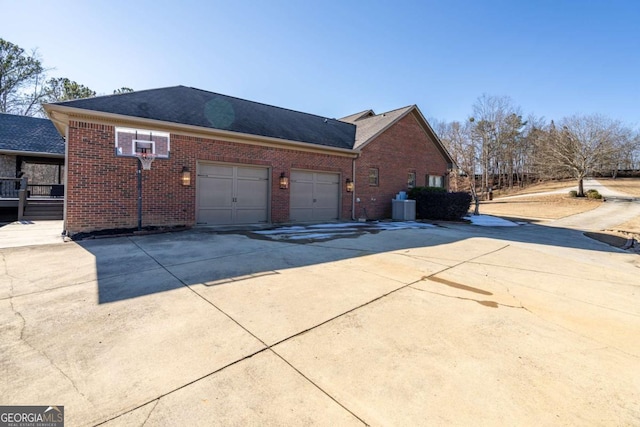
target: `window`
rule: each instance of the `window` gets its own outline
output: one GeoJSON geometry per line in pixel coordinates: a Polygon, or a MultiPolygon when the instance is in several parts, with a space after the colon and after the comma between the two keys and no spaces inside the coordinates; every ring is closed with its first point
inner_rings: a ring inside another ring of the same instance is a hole
{"type": "Polygon", "coordinates": [[[409,189],[414,188],[416,185],[416,173],[414,172],[410,172],[408,173],[407,188],[409,189]]]}
{"type": "Polygon", "coordinates": [[[444,184],[443,176],[429,175],[428,175],[426,180],[428,184],[429,187],[444,187],[443,182],[444,184]]]}
{"type": "Polygon", "coordinates": [[[369,185],[372,186],[378,186],[379,184],[379,169],[377,168],[370,168],[369,171],[369,185]]]}

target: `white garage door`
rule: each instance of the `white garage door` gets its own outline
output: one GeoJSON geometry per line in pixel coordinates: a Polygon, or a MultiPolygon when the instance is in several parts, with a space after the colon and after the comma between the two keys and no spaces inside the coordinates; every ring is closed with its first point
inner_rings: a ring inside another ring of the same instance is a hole
{"type": "Polygon", "coordinates": [[[291,171],[291,180],[290,221],[316,221],[335,220],[339,218],[340,175],[333,173],[327,173],[304,171],[291,171]]]}
{"type": "Polygon", "coordinates": [[[197,223],[204,225],[247,224],[268,222],[269,172],[267,168],[227,165],[221,164],[199,163],[198,168],[197,191],[197,223]]]}

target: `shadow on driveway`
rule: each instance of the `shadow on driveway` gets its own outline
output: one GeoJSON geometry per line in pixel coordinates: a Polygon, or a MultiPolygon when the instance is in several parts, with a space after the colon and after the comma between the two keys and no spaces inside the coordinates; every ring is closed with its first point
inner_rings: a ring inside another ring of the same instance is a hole
{"type": "Polygon", "coordinates": [[[198,284],[213,286],[263,275],[277,275],[281,270],[326,263],[405,249],[434,247],[472,238],[488,238],[514,242],[530,243],[603,252],[620,252],[617,248],[586,238],[581,231],[527,224],[516,227],[481,227],[465,224],[447,223],[438,227],[415,229],[377,231],[383,238],[366,231],[346,237],[344,233],[336,233],[334,238],[294,240],[271,239],[252,231],[219,232],[207,229],[195,229],[183,232],[82,241],[77,244],[94,256],[100,304],[113,302],[198,284]]]}

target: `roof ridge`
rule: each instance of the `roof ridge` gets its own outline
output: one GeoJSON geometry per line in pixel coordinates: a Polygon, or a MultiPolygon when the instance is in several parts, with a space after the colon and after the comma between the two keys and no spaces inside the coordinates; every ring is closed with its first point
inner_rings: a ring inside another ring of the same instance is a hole
{"type": "Polygon", "coordinates": [[[18,117],[28,119],[36,119],[40,120],[49,121],[49,119],[47,118],[36,117],[18,114],[7,113],[5,112],[0,112],[0,115],[2,115],[14,117],[18,117]]]}
{"type": "Polygon", "coordinates": [[[149,92],[161,90],[172,89],[180,87],[186,87],[181,85],[175,86],[170,86],[159,88],[146,89],[138,90],[133,90],[132,92],[114,93],[110,94],[98,95],[91,97],[74,99],[54,102],[50,104],[61,104],[75,101],[80,100],[104,98],[119,96],[124,96],[134,94],[138,94],[144,92],[149,92]]]}
{"type": "Polygon", "coordinates": [[[354,121],[354,122],[362,119],[364,115],[371,113],[372,115],[376,115],[373,109],[367,109],[362,111],[361,111],[344,116],[339,119],[341,121],[347,121],[347,119],[350,119],[356,117],[357,119],[352,121],[354,121]]]}
{"type": "Polygon", "coordinates": [[[404,110],[412,108],[416,106],[417,105],[413,104],[411,105],[410,105],[398,108],[388,111],[377,114],[374,116],[372,117],[382,116],[392,113],[397,112],[401,110],[404,110]]]}
{"type": "Polygon", "coordinates": [[[337,122],[340,122],[340,120],[335,118],[330,118],[326,116],[322,116],[317,114],[314,114],[292,109],[269,104],[263,102],[253,101],[238,97],[210,91],[203,89],[193,87],[181,86],[186,88],[203,92],[210,94],[222,96],[242,101],[251,103],[255,105],[262,105],[271,108],[275,108],[281,110],[302,114],[309,116],[316,117],[325,120],[329,120],[337,122]]]}

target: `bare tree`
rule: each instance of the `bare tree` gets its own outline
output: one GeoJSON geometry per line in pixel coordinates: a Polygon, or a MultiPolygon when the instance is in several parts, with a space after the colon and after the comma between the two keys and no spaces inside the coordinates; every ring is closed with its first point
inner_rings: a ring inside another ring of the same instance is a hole
{"type": "Polygon", "coordinates": [[[517,146],[517,155],[519,182],[521,187],[535,178],[541,178],[540,171],[537,166],[540,162],[539,159],[542,145],[547,136],[547,126],[543,118],[539,118],[531,113],[527,118],[521,137],[517,146]]]}
{"type": "Polygon", "coordinates": [[[37,113],[37,107],[44,94],[45,71],[39,59],[36,51],[27,54],[24,49],[12,43],[0,38],[0,112],[27,115],[33,115],[37,113]]]}
{"type": "Polygon", "coordinates": [[[543,164],[551,171],[557,175],[571,176],[578,181],[578,197],[584,197],[584,189],[583,180],[587,176],[600,168],[614,157],[618,142],[623,134],[623,128],[620,123],[599,115],[588,115],[584,116],[573,116],[562,119],[557,130],[552,122],[543,150],[541,159],[543,164]]]}
{"type": "Polygon", "coordinates": [[[473,117],[469,120],[472,124],[471,133],[472,138],[480,149],[480,168],[482,176],[481,190],[483,194],[495,185],[499,187],[506,186],[513,187],[515,174],[517,170],[517,161],[518,146],[522,141],[522,130],[526,123],[522,121],[522,114],[520,108],[515,106],[509,97],[499,97],[483,94],[473,106],[473,117]]]}
{"type": "Polygon", "coordinates": [[[611,175],[614,180],[621,169],[634,169],[633,164],[634,154],[639,150],[638,141],[638,136],[634,134],[630,128],[624,126],[620,126],[617,136],[612,142],[613,148],[608,155],[601,160],[601,164],[597,172],[603,175],[611,175]]]}
{"type": "Polygon", "coordinates": [[[468,190],[471,194],[475,205],[474,214],[478,216],[480,198],[477,192],[477,186],[476,177],[478,170],[478,166],[481,159],[480,155],[481,151],[472,136],[473,123],[469,121],[462,123],[456,121],[448,123],[441,122],[437,124],[437,131],[441,139],[454,159],[457,166],[457,170],[449,176],[450,186],[456,191],[461,191],[468,190]]]}

